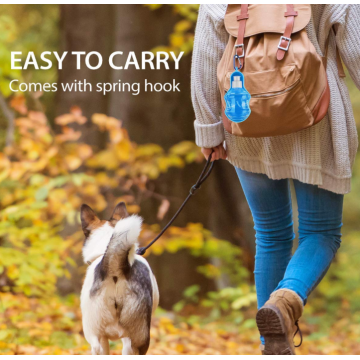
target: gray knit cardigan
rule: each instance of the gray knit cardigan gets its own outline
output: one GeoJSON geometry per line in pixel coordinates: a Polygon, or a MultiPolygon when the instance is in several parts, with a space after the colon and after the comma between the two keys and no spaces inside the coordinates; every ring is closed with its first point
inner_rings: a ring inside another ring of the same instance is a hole
{"type": "Polygon", "coordinates": [[[306,29],[310,40],[319,54],[323,55],[326,39],[330,32],[327,68],[327,73],[331,95],[331,99],[328,114],[319,124],[296,133],[282,136],[262,138],[242,138],[226,133],[221,120],[221,101],[217,81],[217,67],[226,46],[229,36],[224,27],[224,17],[227,5],[201,5],[196,28],[192,64],[191,85],[192,99],[196,118],[195,122],[196,144],[202,147],[213,147],[225,142],[230,163],[247,171],[266,174],[271,179],[293,178],[305,183],[312,184],[336,193],[343,194],[350,192],[351,173],[358,144],[357,131],[347,87],[343,78],[339,78],[336,64],[335,41],[342,58],[356,86],[360,89],[360,6],[347,4],[329,5],[312,5],[312,17],[306,29]],[[330,30],[335,23],[338,28],[336,36],[330,30]]]}

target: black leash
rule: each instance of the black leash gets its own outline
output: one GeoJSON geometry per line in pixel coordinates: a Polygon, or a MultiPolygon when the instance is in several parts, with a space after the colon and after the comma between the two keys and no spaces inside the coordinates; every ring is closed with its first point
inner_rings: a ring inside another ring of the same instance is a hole
{"type": "Polygon", "coordinates": [[[153,245],[165,232],[171,225],[183,209],[189,200],[201,186],[209,176],[214,166],[214,162],[211,163],[211,159],[213,154],[213,150],[208,158],[208,159],[197,181],[191,188],[189,193],[187,197],[178,210],[166,226],[162,230],[147,246],[138,248],[136,252],[139,255],[144,255],[147,249],[153,245]]]}

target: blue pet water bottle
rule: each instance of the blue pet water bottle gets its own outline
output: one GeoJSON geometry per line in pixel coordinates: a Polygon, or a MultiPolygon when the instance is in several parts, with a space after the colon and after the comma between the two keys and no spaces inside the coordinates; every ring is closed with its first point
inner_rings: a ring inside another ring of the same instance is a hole
{"type": "Polygon", "coordinates": [[[249,104],[251,96],[245,87],[244,80],[244,76],[236,67],[235,70],[230,77],[230,88],[224,97],[226,103],[225,114],[228,119],[236,123],[240,123],[244,121],[250,116],[251,110],[249,104]]]}

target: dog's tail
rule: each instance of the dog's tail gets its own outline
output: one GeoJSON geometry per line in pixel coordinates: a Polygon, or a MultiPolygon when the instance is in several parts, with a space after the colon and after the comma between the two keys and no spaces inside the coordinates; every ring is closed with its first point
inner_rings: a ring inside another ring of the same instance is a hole
{"type": "Polygon", "coordinates": [[[137,246],[137,241],[141,230],[142,218],[136,215],[133,215],[121,220],[116,224],[114,232],[109,243],[102,261],[102,270],[107,275],[115,277],[125,273],[130,269],[135,259],[135,254],[137,246]]]}

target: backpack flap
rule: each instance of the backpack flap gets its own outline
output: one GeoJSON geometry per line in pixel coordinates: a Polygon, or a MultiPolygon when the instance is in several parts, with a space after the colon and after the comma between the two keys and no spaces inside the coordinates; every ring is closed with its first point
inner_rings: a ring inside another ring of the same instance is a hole
{"type": "MultiPolygon", "coordinates": [[[[248,11],[249,17],[247,18],[244,38],[263,33],[276,33],[283,34],[286,26],[286,19],[284,16],[286,9],[286,5],[284,4],[271,5],[267,4],[263,5],[255,4],[250,4],[248,7],[248,11]],[[267,21],[259,21],[259,19],[263,19],[267,21]]],[[[311,17],[311,5],[294,4],[294,8],[298,15],[295,18],[292,33],[295,33],[305,28],[309,22],[311,17]]],[[[239,14],[239,5],[229,4],[227,10],[224,21],[225,21],[225,28],[229,34],[236,38],[238,36],[239,24],[237,17],[239,14]]]]}

